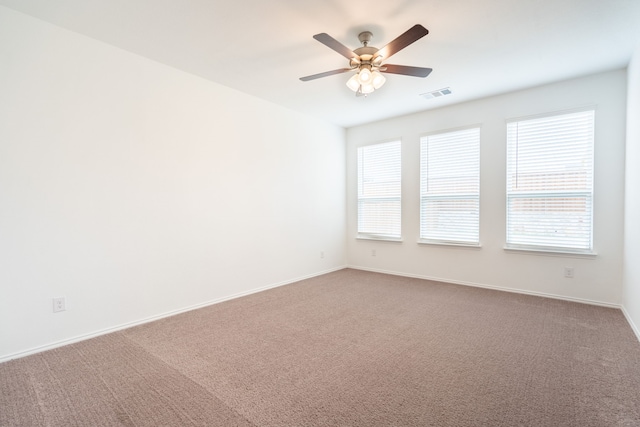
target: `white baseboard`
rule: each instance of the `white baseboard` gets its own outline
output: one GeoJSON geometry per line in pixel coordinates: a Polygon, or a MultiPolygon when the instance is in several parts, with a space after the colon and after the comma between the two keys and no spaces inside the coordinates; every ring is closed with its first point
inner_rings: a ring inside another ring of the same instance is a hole
{"type": "Polygon", "coordinates": [[[568,301],[617,309],[621,310],[637,339],[640,341],[640,329],[635,324],[624,306],[620,304],[616,304],[605,302],[565,296],[546,293],[512,288],[495,286],[471,282],[459,281],[428,276],[418,275],[386,270],[369,268],[351,265],[350,264],[347,268],[399,276],[422,279],[459,285],[475,287],[495,290],[523,294],[568,301]]]}
{"type": "Polygon", "coordinates": [[[610,303],[532,291],[488,285],[479,283],[459,281],[428,276],[411,274],[393,271],[350,265],[346,265],[316,273],[242,292],[164,313],[93,332],[22,351],[6,355],[0,357],[0,363],[34,354],[107,334],[186,312],[271,289],[290,284],[303,280],[319,276],[347,268],[380,273],[398,276],[422,279],[454,284],[495,290],[543,297],[601,306],[620,309],[640,342],[640,330],[634,323],[624,306],[610,303]]]}
{"type": "Polygon", "coordinates": [[[624,306],[623,304],[620,308],[631,328],[635,334],[639,342],[640,340],[640,328],[637,327],[633,321],[630,315],[624,306]]]}
{"type": "Polygon", "coordinates": [[[38,353],[89,339],[154,321],[186,312],[216,304],[271,289],[301,281],[307,279],[326,274],[346,268],[346,265],[312,274],[277,283],[268,285],[261,287],[208,301],[194,305],[156,315],[93,332],[62,340],[52,343],[22,351],[6,355],[0,356],[0,363],[38,353]]]}
{"type": "Polygon", "coordinates": [[[415,278],[466,286],[476,287],[508,292],[530,295],[574,302],[611,308],[620,309],[639,342],[640,340],[640,328],[636,325],[624,306],[620,304],[616,304],[593,300],[565,296],[546,293],[512,288],[495,286],[472,282],[459,281],[428,276],[418,275],[379,269],[374,269],[360,266],[348,265],[347,268],[393,275],[404,277],[415,278]]]}
{"type": "Polygon", "coordinates": [[[459,285],[482,288],[495,290],[529,295],[568,301],[586,304],[620,309],[621,305],[611,303],[565,296],[533,291],[529,291],[520,289],[496,286],[479,283],[460,281],[442,278],[404,273],[400,272],[377,269],[373,269],[365,267],[355,266],[349,265],[348,268],[360,270],[413,278],[423,279],[428,280],[459,285]]]}

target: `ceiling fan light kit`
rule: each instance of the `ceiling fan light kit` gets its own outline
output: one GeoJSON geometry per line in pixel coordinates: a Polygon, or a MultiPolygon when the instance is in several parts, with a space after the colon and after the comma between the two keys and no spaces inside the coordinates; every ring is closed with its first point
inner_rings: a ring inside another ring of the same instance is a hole
{"type": "Polygon", "coordinates": [[[349,67],[325,72],[300,78],[304,82],[336,74],[352,71],[357,71],[346,83],[347,87],[357,94],[355,96],[367,95],[382,87],[387,79],[382,73],[398,74],[423,78],[430,74],[432,68],[415,67],[382,63],[383,61],[407,46],[428,34],[428,30],[418,23],[381,49],[376,48],[368,45],[372,37],[372,33],[368,31],[361,32],[358,37],[363,46],[352,51],[332,37],[325,33],[315,34],[314,38],[340,54],[349,60],[349,67]]]}
{"type": "Polygon", "coordinates": [[[346,84],[353,92],[365,94],[371,93],[375,90],[380,88],[385,83],[386,79],[379,71],[375,70],[373,71],[365,66],[362,66],[357,73],[352,76],[346,83],[346,84]]]}

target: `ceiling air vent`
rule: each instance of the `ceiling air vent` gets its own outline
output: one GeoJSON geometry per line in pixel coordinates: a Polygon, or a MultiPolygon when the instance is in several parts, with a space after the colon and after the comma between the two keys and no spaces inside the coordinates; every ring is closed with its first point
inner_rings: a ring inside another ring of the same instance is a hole
{"type": "Polygon", "coordinates": [[[419,95],[423,97],[423,98],[428,99],[436,98],[451,94],[452,93],[451,89],[448,87],[446,88],[441,89],[434,91],[421,94],[419,95]]]}

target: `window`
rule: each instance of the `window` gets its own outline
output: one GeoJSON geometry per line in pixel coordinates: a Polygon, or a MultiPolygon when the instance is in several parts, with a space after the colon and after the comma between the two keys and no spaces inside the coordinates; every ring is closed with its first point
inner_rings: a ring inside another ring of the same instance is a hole
{"type": "Polygon", "coordinates": [[[358,148],[358,237],[397,240],[401,239],[401,141],[387,142],[358,148]]]}
{"type": "Polygon", "coordinates": [[[592,252],[593,155],[594,135],[594,110],[588,110],[511,122],[507,123],[507,247],[576,252],[592,252]]]}
{"type": "Polygon", "coordinates": [[[467,129],[429,135],[421,138],[420,157],[420,241],[427,243],[445,243],[471,245],[479,245],[479,189],[480,129],[475,127],[467,129]]]}

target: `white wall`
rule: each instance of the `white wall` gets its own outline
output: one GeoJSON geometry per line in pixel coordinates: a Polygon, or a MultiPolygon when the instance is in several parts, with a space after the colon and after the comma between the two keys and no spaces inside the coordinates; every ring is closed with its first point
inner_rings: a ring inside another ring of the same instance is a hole
{"type": "Polygon", "coordinates": [[[640,84],[640,44],[634,54],[628,69],[627,119],[625,207],[625,231],[623,287],[623,308],[639,339],[640,339],[640,262],[640,199],[640,84]]]}
{"type": "Polygon", "coordinates": [[[339,268],[345,266],[345,130],[254,98],[7,9],[0,6],[0,361],[41,347],[242,293],[339,268]],[[67,312],[52,314],[52,297],[66,296],[67,312]]]}
{"type": "Polygon", "coordinates": [[[347,250],[349,263],[353,267],[474,285],[500,288],[614,305],[621,303],[623,215],[626,72],[621,70],[586,77],[420,113],[348,129],[347,134],[347,197],[348,203],[347,250]],[[594,230],[595,259],[505,252],[505,136],[505,119],[571,109],[588,105],[596,105],[596,139],[594,230]],[[419,137],[423,133],[454,128],[481,123],[481,249],[418,245],[419,221],[419,137]],[[403,145],[403,243],[356,240],[356,160],[357,146],[401,137],[403,145]],[[564,278],[564,265],[575,268],[575,279],[564,278]],[[376,257],[372,256],[372,249],[376,249],[376,257]]]}

